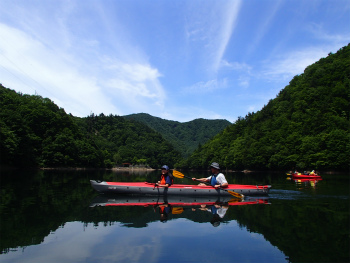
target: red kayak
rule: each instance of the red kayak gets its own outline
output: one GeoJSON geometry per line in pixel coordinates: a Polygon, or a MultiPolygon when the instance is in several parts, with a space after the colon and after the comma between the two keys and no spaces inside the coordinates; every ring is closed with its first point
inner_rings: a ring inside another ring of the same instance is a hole
{"type": "Polygon", "coordinates": [[[184,184],[174,184],[168,188],[159,187],[155,187],[154,183],[140,182],[110,182],[90,180],[91,186],[97,191],[101,193],[119,194],[134,195],[153,195],[157,196],[162,195],[172,196],[170,195],[185,196],[232,196],[228,191],[232,191],[236,193],[242,194],[246,196],[261,196],[268,195],[271,185],[249,185],[229,184],[228,188],[220,189],[216,189],[211,186],[186,185],[184,184]]]}
{"type": "Polygon", "coordinates": [[[292,175],[292,179],[305,179],[318,180],[322,180],[322,177],[316,174],[311,175],[307,174],[293,173],[292,175]]]}

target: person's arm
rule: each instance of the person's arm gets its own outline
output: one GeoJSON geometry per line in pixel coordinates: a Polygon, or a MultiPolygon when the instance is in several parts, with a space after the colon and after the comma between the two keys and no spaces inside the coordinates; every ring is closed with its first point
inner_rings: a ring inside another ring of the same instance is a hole
{"type": "Polygon", "coordinates": [[[160,182],[156,183],[156,186],[161,187],[169,187],[169,184],[160,184],[160,182]]]}
{"type": "Polygon", "coordinates": [[[161,184],[159,180],[157,185],[161,187],[166,187],[166,188],[170,187],[170,186],[172,183],[172,181],[170,177],[168,175],[166,178],[166,183],[165,184],[161,184]]]}
{"type": "Polygon", "coordinates": [[[208,181],[208,178],[203,178],[195,179],[197,178],[192,178],[193,181],[199,181],[204,183],[208,181]]]}
{"type": "Polygon", "coordinates": [[[223,182],[225,183],[222,183],[214,186],[217,187],[222,187],[223,188],[228,187],[228,183],[227,182],[223,182]]]}

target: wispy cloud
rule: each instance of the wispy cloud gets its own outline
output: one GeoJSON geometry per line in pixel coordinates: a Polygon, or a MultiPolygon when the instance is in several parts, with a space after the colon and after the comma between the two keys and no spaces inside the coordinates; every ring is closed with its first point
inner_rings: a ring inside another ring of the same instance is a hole
{"type": "Polygon", "coordinates": [[[240,8],[241,4],[240,0],[235,1],[221,2],[204,2],[204,5],[200,8],[196,7],[193,15],[189,17],[186,26],[186,34],[188,41],[193,46],[194,50],[197,42],[204,48],[201,52],[203,66],[207,69],[209,74],[216,74],[220,67],[222,59],[234,29],[240,8]]]}
{"type": "Polygon", "coordinates": [[[70,64],[71,59],[65,56],[61,56],[38,41],[19,30],[0,24],[0,34],[8,40],[0,43],[1,56],[7,59],[1,59],[0,65],[12,74],[13,78],[9,79],[3,76],[2,80],[17,87],[23,87],[19,90],[31,94],[36,92],[40,95],[51,98],[62,107],[79,116],[86,115],[91,111],[95,111],[98,109],[111,112],[117,110],[109,101],[109,99],[101,92],[101,88],[97,85],[94,76],[87,76],[80,73],[79,70],[70,64]]]}
{"type": "MultiPolygon", "coordinates": [[[[312,23],[307,27],[307,31],[311,33],[314,37],[314,38],[323,41],[321,42],[326,41],[331,44],[339,46],[340,45],[345,45],[350,42],[350,36],[349,34],[343,35],[345,34],[333,33],[329,33],[324,29],[322,25],[316,23],[312,23]]],[[[350,23],[350,18],[349,21],[350,23]]]]}
{"type": "MultiPolygon", "coordinates": [[[[32,22],[25,25],[27,33],[18,28],[0,24],[0,36],[7,41],[0,41],[0,55],[5,59],[0,59],[0,70],[6,70],[8,74],[3,74],[2,82],[14,87],[19,91],[31,94],[35,92],[43,96],[49,97],[68,112],[78,116],[87,116],[90,112],[99,113],[110,113],[122,115],[136,112],[138,110],[145,112],[152,112],[152,107],[156,106],[161,109],[164,105],[165,93],[160,81],[161,75],[157,68],[151,66],[147,61],[147,57],[130,45],[124,37],[117,40],[120,42],[106,41],[113,43],[111,55],[100,46],[100,39],[92,34],[79,38],[75,36],[74,25],[72,18],[74,12],[74,5],[68,5],[62,10],[58,11],[51,22],[56,30],[56,38],[62,38],[56,42],[43,29],[37,30],[37,22],[32,22]]],[[[109,40],[116,40],[112,33],[109,40]]],[[[109,30],[101,26],[100,31],[109,30]]],[[[87,26],[82,23],[81,27],[87,26]]]]}
{"type": "Polygon", "coordinates": [[[136,64],[118,63],[114,62],[113,65],[109,65],[108,67],[110,78],[109,78],[103,82],[104,87],[109,88],[109,92],[114,98],[118,98],[121,104],[123,99],[127,100],[129,104],[136,105],[133,103],[138,103],[139,105],[144,107],[144,103],[155,105],[160,107],[164,107],[165,93],[159,80],[161,76],[157,69],[153,68],[149,65],[145,64],[136,64]]]}
{"type": "Polygon", "coordinates": [[[176,1],[98,1],[93,0],[29,1],[0,1],[0,81],[7,87],[23,93],[38,94],[51,99],[66,111],[78,116],[87,116],[90,112],[122,115],[141,112],[146,112],[156,116],[182,120],[192,117],[212,117],[233,114],[237,116],[246,114],[247,108],[256,110],[274,96],[296,75],[302,73],[307,66],[350,43],[349,18],[350,5],[348,0],[330,1],[290,1],[274,0],[269,6],[263,1],[224,0],[186,1],[180,4],[176,1]],[[206,110],[207,97],[213,97],[222,103],[211,112],[206,110]]]}
{"type": "Polygon", "coordinates": [[[241,1],[236,0],[238,1],[234,1],[228,2],[229,6],[224,7],[223,21],[222,24],[221,28],[219,29],[218,44],[217,52],[215,53],[214,58],[213,68],[214,72],[217,72],[220,67],[221,62],[234,29],[240,8],[241,2],[241,1]]]}
{"type": "Polygon", "coordinates": [[[183,88],[183,92],[185,93],[194,94],[203,94],[207,93],[212,92],[219,89],[223,89],[227,88],[227,80],[225,77],[224,79],[218,80],[219,79],[214,79],[207,81],[202,81],[198,82],[191,86],[183,88]]]}
{"type": "Polygon", "coordinates": [[[264,20],[260,23],[256,23],[257,25],[258,31],[254,34],[252,42],[248,44],[247,53],[249,54],[253,52],[259,45],[261,41],[266,35],[268,31],[272,26],[275,17],[282,3],[282,1],[278,0],[279,1],[274,1],[269,3],[267,10],[267,11],[264,15],[264,20]]]}
{"type": "Polygon", "coordinates": [[[287,53],[283,56],[277,57],[272,58],[263,62],[262,68],[259,74],[259,78],[264,78],[276,81],[279,80],[289,80],[296,75],[303,73],[305,68],[310,65],[314,63],[323,57],[326,57],[330,50],[322,48],[314,48],[309,48],[287,53]]]}
{"type": "Polygon", "coordinates": [[[225,68],[228,69],[238,71],[242,71],[247,72],[249,73],[252,69],[253,68],[249,65],[245,63],[233,62],[229,62],[225,60],[221,60],[220,68],[225,69],[225,68]]]}

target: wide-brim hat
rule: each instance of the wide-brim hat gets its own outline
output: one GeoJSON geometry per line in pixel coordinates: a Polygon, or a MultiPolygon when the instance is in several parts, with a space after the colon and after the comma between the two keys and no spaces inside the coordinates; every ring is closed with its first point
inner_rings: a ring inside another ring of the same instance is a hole
{"type": "Polygon", "coordinates": [[[209,166],[214,168],[220,170],[220,167],[218,163],[214,162],[209,166]]]}

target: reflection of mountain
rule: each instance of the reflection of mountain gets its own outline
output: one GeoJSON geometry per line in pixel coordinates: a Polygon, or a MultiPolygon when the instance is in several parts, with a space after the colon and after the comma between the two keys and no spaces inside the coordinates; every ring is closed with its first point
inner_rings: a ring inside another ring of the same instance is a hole
{"type": "Polygon", "coordinates": [[[240,225],[245,227],[251,232],[261,233],[271,244],[279,248],[284,254],[289,256],[290,262],[349,262],[349,223],[348,200],[340,200],[329,198],[326,199],[292,200],[270,200],[272,206],[237,207],[234,214],[229,214],[234,211],[228,211],[229,217],[238,221],[240,225]]]}
{"type": "MultiPolygon", "coordinates": [[[[0,213],[1,217],[0,232],[0,249],[3,254],[14,248],[24,247],[41,243],[47,235],[63,226],[68,222],[77,221],[96,224],[103,223],[107,225],[120,222],[124,226],[136,228],[146,227],[150,222],[159,222],[160,216],[158,207],[154,210],[154,202],[162,204],[165,200],[150,200],[153,204],[142,204],[143,200],[139,199],[139,205],[129,206],[117,206],[116,202],[125,200],[109,200],[110,206],[104,206],[90,207],[96,194],[89,184],[89,178],[87,171],[75,172],[62,172],[46,171],[33,174],[27,173],[22,176],[14,174],[7,178],[3,173],[1,177],[0,213]]],[[[270,205],[241,205],[237,202],[231,204],[221,222],[237,221],[240,226],[251,232],[262,234],[273,245],[279,248],[293,262],[333,262],[335,254],[338,261],[347,262],[349,258],[348,252],[349,242],[349,220],[348,199],[327,197],[320,196],[311,198],[275,199],[272,194],[269,199],[270,205]]],[[[193,222],[204,223],[210,222],[213,217],[211,213],[197,210],[192,212],[192,207],[200,207],[199,203],[208,201],[212,203],[218,200],[181,200],[168,200],[169,204],[178,201],[173,207],[183,207],[182,213],[169,214],[168,221],[180,218],[185,218],[193,222]],[[185,205],[187,201],[196,204],[185,205]]],[[[102,205],[107,201],[97,200],[102,205]]],[[[94,173],[91,177],[98,177],[94,173]]],[[[219,200],[226,202],[230,200],[219,200]]]]}
{"type": "Polygon", "coordinates": [[[84,207],[89,206],[84,200],[91,200],[93,192],[89,187],[86,172],[70,171],[16,171],[7,172],[1,171],[0,219],[1,217],[0,230],[0,253],[5,253],[12,248],[24,247],[41,243],[49,234],[70,221],[74,221],[84,213],[84,207]]]}

